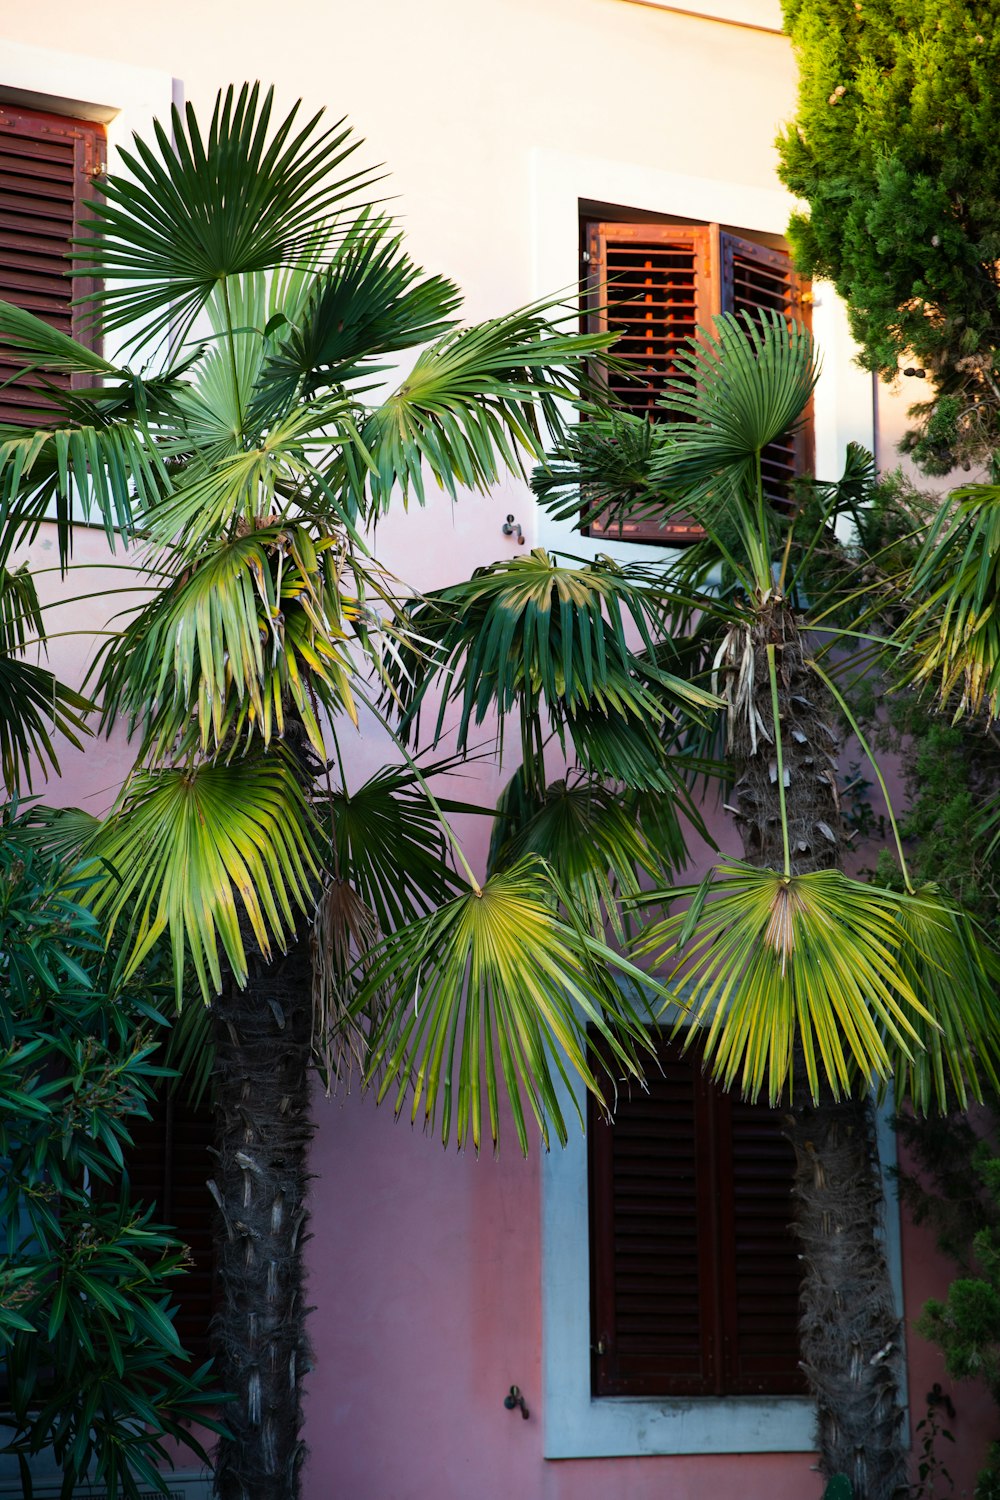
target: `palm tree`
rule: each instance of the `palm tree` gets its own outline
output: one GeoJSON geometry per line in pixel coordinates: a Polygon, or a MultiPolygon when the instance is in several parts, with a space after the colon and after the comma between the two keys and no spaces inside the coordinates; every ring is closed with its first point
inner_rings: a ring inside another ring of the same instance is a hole
{"type": "MultiPolygon", "coordinates": [[[[0,508],[10,537],[29,540],[54,509],[64,564],[77,510],[97,516],[150,584],[150,597],[101,653],[95,681],[105,727],[125,722],[136,758],[111,814],[86,843],[99,871],[91,901],[133,973],[161,939],[169,942],[178,1001],[189,979],[212,1004],[219,1161],[210,1188],[219,1209],[219,1384],[233,1393],[216,1478],[220,1496],[284,1500],[299,1493],[301,1384],[308,1362],[302,1282],[311,1060],[340,1067],[353,1048],[367,1057],[366,1020],[351,1020],[357,997],[385,1013],[379,1054],[449,1130],[480,1145],[484,1104],[495,1139],[501,1076],[525,1145],[524,1097],[544,1132],[565,1133],[554,1081],[568,1064],[598,1091],[583,1026],[596,1026],[620,1068],[634,1071],[643,1032],[613,973],[640,984],[642,974],[607,944],[595,908],[613,895],[606,867],[634,886],[633,866],[664,870],[636,819],[601,818],[601,860],[561,874],[529,842],[480,883],[451,832],[425,769],[412,756],[359,787],[350,784],[342,725],[386,688],[389,718],[408,691],[397,670],[406,644],[423,660],[397,589],[369,552],[363,534],[396,497],[422,499],[426,475],[454,497],[540,458],[599,341],[560,331],[544,305],[462,328],[457,288],[414,267],[390,221],[365,202],[374,178],[350,166],[356,143],[344,126],[272,118],[272,96],[247,87],[220,95],[206,133],[190,109],[123,156],[130,175],[106,177],[76,252],[78,269],[100,278],[91,316],[127,342],[129,358],[114,363],[14,307],[0,303],[0,333],[57,414],[47,429],[0,429],[0,508]],[[383,396],[376,391],[402,351],[420,349],[403,380],[383,396]],[[60,394],[47,377],[67,371],[85,385],[60,394]],[[446,1087],[458,1057],[460,1088],[446,1087]]],[[[553,576],[546,560],[534,560],[532,642],[553,633],[539,697],[570,726],[600,780],[631,731],[707,708],[714,696],[658,669],[628,647],[618,610],[649,632],[663,604],[608,569],[553,576]],[[575,686],[564,702],[559,673],[572,661],[575,686]]],[[[674,784],[664,740],[648,734],[634,752],[637,789],[674,784]]],[[[562,807],[587,818],[602,810],[572,789],[562,807]]],[[[537,702],[529,727],[543,731],[537,702]]]]}
{"type": "MultiPolygon", "coordinates": [[[[713,1074],[728,1087],[783,1102],[797,1162],[795,1223],[804,1254],[800,1355],[816,1403],[822,1472],[848,1474],[858,1500],[886,1500],[906,1487],[899,1392],[902,1344],[879,1233],[881,1183],[875,1154],[871,1089],[887,1079],[919,1109],[945,1105],[948,1084],[965,1094],[997,1076],[996,962],[970,921],[930,888],[912,889],[900,846],[904,890],[897,892],[851,880],[840,869],[846,843],[835,772],[839,717],[851,711],[829,657],[860,645],[861,665],[881,646],[865,619],[871,608],[834,537],[838,516],[858,512],[871,478],[871,460],[854,449],[838,485],[814,485],[793,513],[771,506],[763,487],[761,452],[800,420],[816,378],[810,340],[777,318],[740,322],[723,316],[683,361],[664,403],[688,421],[660,426],[623,414],[578,425],[536,476],[536,490],[557,516],[581,525],[592,513],[695,517],[706,533],[697,549],[617,575],[645,600],[661,599],[658,629],[641,636],[647,691],[655,700],[666,662],[682,675],[698,664],[722,695],[724,728],[692,747],[689,724],[676,727],[661,702],[643,732],[612,709],[572,724],[573,692],[589,684],[587,654],[555,651],[533,616],[533,591],[544,571],[556,583],[561,572],[544,554],[490,569],[417,605],[419,636],[437,645],[424,676],[443,673],[445,695],[462,703],[462,732],[488,708],[519,711],[523,761],[501,802],[492,851],[495,867],[524,849],[542,850],[556,870],[581,864],[580,844],[562,836],[576,805],[565,778],[547,786],[539,723],[547,669],[561,674],[555,733],[571,723],[584,779],[628,774],[632,789],[614,799],[615,811],[650,848],[650,819],[670,808],[664,851],[675,865],[683,861],[676,786],[631,766],[628,755],[685,741],[694,765],[720,756],[744,857],[721,861],[697,888],[664,884],[640,894],[589,833],[585,847],[612,882],[590,873],[591,911],[599,925],[622,895],[626,915],[643,919],[635,952],[669,973],[686,1046],[699,1039],[713,1074]]],[[[414,1030],[393,1022],[391,1010],[374,1049],[390,1080],[400,1074],[414,1030]]],[[[424,692],[419,666],[410,661],[398,681],[412,715],[424,692]]],[[[592,784],[581,793],[592,827],[609,827],[592,784]]],[[[389,945],[406,962],[406,938],[389,945]]]]}

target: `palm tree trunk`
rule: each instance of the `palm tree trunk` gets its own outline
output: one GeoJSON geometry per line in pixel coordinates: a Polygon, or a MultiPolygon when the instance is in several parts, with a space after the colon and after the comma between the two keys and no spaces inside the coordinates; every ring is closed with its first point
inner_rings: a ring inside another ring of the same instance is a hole
{"type": "MultiPolygon", "coordinates": [[[[800,1352],[803,1369],[817,1407],[817,1443],[822,1474],[846,1473],[852,1483],[855,1500],[891,1500],[907,1488],[901,1433],[902,1336],[882,1241],[882,1182],[875,1144],[874,1115],[870,1094],[836,1101],[826,1088],[817,1102],[809,1097],[801,1057],[797,1057],[786,1128],[796,1156],[794,1227],[802,1248],[803,1275],[800,1308],[800,1352]]],[[[793,874],[839,866],[846,843],[836,783],[837,738],[833,708],[820,682],[805,665],[802,637],[793,613],[781,602],[770,605],[732,647],[733,665],[738,652],[753,652],[753,702],[758,724],[773,724],[767,645],[775,646],[788,830],[793,874]]],[[[736,775],[737,822],[748,862],[781,870],[784,859],[774,746],[751,732],[749,714],[733,712],[731,752],[736,775]]]]}
{"type": "Polygon", "coordinates": [[[309,1144],[313,1129],[310,1117],[310,958],[308,942],[299,941],[287,956],[268,965],[257,959],[244,991],[230,983],[213,1007],[216,1059],[217,1172],[214,1185],[222,1223],[216,1239],[222,1302],[215,1323],[220,1386],[236,1397],[221,1413],[233,1437],[219,1444],[215,1491],[221,1500],[297,1500],[304,1445],[301,1440],[301,1384],[310,1359],[305,1330],[303,1251],[309,1144]]]}

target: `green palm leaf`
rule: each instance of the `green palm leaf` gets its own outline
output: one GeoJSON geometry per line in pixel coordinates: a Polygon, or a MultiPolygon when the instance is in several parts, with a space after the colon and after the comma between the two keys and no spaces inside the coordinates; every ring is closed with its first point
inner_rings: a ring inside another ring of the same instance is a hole
{"type": "Polygon", "coordinates": [[[49,669],[10,656],[0,656],[0,769],[5,787],[9,793],[22,786],[32,789],[34,774],[40,767],[46,777],[48,769],[61,773],[53,736],[60,735],[77,748],[81,748],[80,735],[90,734],[84,718],[94,707],[90,700],[59,682],[49,669]]]}
{"type": "Polygon", "coordinates": [[[764,491],[760,456],[767,445],[793,431],[801,421],[818,375],[810,334],[799,324],[786,322],[778,313],[717,317],[714,335],[704,332],[677,361],[677,375],[665,388],[662,405],[686,420],[671,425],[669,439],[658,443],[650,464],[650,479],[668,500],[663,514],[685,513],[702,525],[715,549],[752,592],[766,596],[772,588],[772,550],[780,522],[764,491]]]}
{"type": "Polygon", "coordinates": [[[954,718],[985,709],[992,719],[1000,714],[1000,485],[971,485],[954,492],[952,503],[941,509],[914,566],[912,576],[911,609],[897,636],[913,651],[913,665],[906,671],[906,680],[920,684],[934,682],[941,706],[957,700],[954,718]]]}
{"type": "MultiPolygon", "coordinates": [[[[43,617],[35,583],[27,562],[12,569],[0,564],[0,654],[10,655],[22,652],[32,639],[43,641],[45,636],[43,617]]],[[[10,546],[9,537],[0,540],[0,556],[9,555],[10,546]]]]}
{"type": "Polygon", "coordinates": [[[13,546],[32,541],[54,508],[60,558],[64,563],[70,555],[70,535],[74,518],[89,519],[95,509],[113,547],[117,528],[125,532],[132,526],[134,497],[150,507],[170,488],[170,479],[160,454],[143,431],[123,422],[107,426],[74,426],[29,432],[9,427],[0,427],[0,527],[9,530],[13,546]]]}
{"type": "Polygon", "coordinates": [[[900,955],[903,972],[914,993],[921,999],[933,1021],[917,1012],[911,1017],[920,1045],[914,1052],[894,1051],[896,1096],[909,1100],[917,1113],[949,1112],[957,1099],[961,1109],[967,1109],[970,1095],[980,1101],[985,1086],[997,1093],[1000,1083],[1000,958],[970,916],[943,897],[934,887],[926,887],[899,909],[897,920],[905,936],[900,955]]]}
{"type": "Polygon", "coordinates": [[[177,995],[181,995],[186,958],[189,953],[204,996],[221,987],[220,944],[237,983],[246,983],[247,959],[241,920],[244,916],[264,956],[289,941],[295,927],[295,907],[304,912],[311,904],[311,885],[318,873],[314,820],[290,762],[279,754],[264,758],[184,769],[134,772],[120,803],[88,850],[108,872],[88,900],[112,934],[121,926],[127,927],[127,975],[134,972],[164,932],[169,936],[177,995]]]}
{"type": "Polygon", "coordinates": [[[392,997],[372,1040],[370,1073],[382,1072],[379,1099],[393,1092],[397,1114],[412,1091],[411,1117],[432,1126],[440,1106],[442,1141],[448,1142],[453,1124],[459,1145],[481,1143],[484,1093],[491,1138],[497,1144],[500,1120],[498,1061],[522,1151],[528,1149],[524,1099],[547,1142],[550,1126],[562,1142],[567,1136],[556,1081],[564,1075],[563,1056],[598,1096],[601,1090],[588,1058],[585,1026],[589,1022],[607,1043],[616,1066],[637,1074],[636,1048],[646,1045],[640,1020],[610,976],[615,968],[638,987],[646,977],[571,920],[560,917],[554,906],[565,894],[537,858],[527,857],[509,869],[492,875],[483,887],[461,894],[422,920],[384,938],[355,1001],[360,1010],[378,987],[389,988],[392,997]]]}
{"type": "MultiPolygon", "coordinates": [[[[700,714],[717,706],[715,696],[653,665],[653,646],[668,604],[661,586],[633,577],[606,558],[580,568],[556,564],[541,548],[530,554],[477,570],[472,579],[427,596],[411,611],[411,625],[418,645],[405,656],[392,681],[399,701],[411,719],[434,679],[442,693],[436,733],[441,732],[448,703],[461,701],[458,747],[465,747],[472,724],[481,724],[495,712],[504,715],[516,709],[529,718],[544,708],[560,735],[580,722],[582,738],[599,739],[599,725],[624,717],[638,725],[660,723],[672,712],[700,714]],[[650,656],[641,658],[628,644],[627,629],[633,629],[650,656]]],[[[655,765],[663,765],[662,749],[656,749],[655,765]]]]}
{"type": "Polygon", "coordinates": [[[329,266],[317,274],[307,300],[267,364],[261,383],[261,398],[269,403],[289,401],[299,395],[310,396],[320,389],[366,375],[370,378],[388,367],[375,359],[439,338],[452,327],[451,315],[462,302],[457,288],[443,277],[425,277],[402,250],[402,236],[390,233],[391,220],[362,213],[334,255],[329,266]]]}
{"type": "Polygon", "coordinates": [[[778,312],[718,316],[713,336],[704,330],[677,359],[677,375],[666,384],[661,405],[691,421],[673,430],[677,446],[666,451],[658,471],[690,484],[753,459],[766,445],[792,431],[801,421],[818,376],[811,336],[801,323],[786,321],[778,312]]]}
{"type": "Polygon", "coordinates": [[[673,441],[669,427],[623,411],[599,418],[592,415],[569,428],[543,464],[535,469],[531,482],[536,497],[555,519],[572,522],[575,529],[582,529],[598,518],[609,524],[626,520],[664,519],[675,509],[664,490],[652,477],[656,455],[673,441]]]}
{"type": "Polygon", "coordinates": [[[620,900],[640,895],[640,873],[655,879],[663,874],[664,862],[657,850],[648,842],[638,821],[636,808],[620,792],[584,776],[559,779],[548,786],[540,803],[526,791],[525,778],[519,770],[508,784],[498,802],[488,865],[494,870],[533,854],[551,868],[573,907],[594,936],[602,939],[608,926],[620,942],[626,937],[620,900]]]}
{"type": "Polygon", "coordinates": [[[119,375],[118,369],[93,349],[55,328],[29,311],[0,299],[0,340],[23,358],[23,365],[13,379],[20,380],[24,373],[37,370],[53,373],[86,374],[98,377],[119,375]]]}
{"type": "MultiPolygon", "coordinates": [[[[442,804],[435,808],[411,768],[386,766],[353,792],[338,787],[315,799],[318,820],[331,826],[331,875],[318,902],[313,935],[313,989],[314,1045],[327,1079],[367,1066],[371,1024],[381,1013],[386,999],[384,989],[371,992],[363,1015],[351,1011],[358,987],[371,969],[371,958],[386,933],[413,923],[456,894],[461,886],[449,864],[441,820],[442,804]]],[[[424,778],[456,769],[454,762],[425,767],[424,778]]]]}
{"type": "Polygon", "coordinates": [[[190,571],[162,592],[104,651],[99,673],[105,727],[124,712],[132,733],[141,726],[143,752],[232,751],[240,737],[255,738],[265,747],[284,733],[287,703],[293,704],[316,752],[325,757],[323,736],[315,710],[319,703],[357,718],[350,686],[354,667],[344,648],[348,635],[335,538],[312,538],[305,527],[271,525],[241,535],[203,555],[190,571]]]}
{"type": "Polygon", "coordinates": [[[668,982],[684,986],[684,1013],[677,1025],[706,1032],[705,1055],[714,1077],[754,1098],[764,1089],[774,1104],[790,1080],[796,1046],[801,1047],[808,1085],[815,1098],[823,1079],[838,1097],[852,1092],[858,1079],[888,1079],[894,1070],[890,1052],[909,1060],[920,1043],[919,1021],[929,1033],[936,1023],[912,986],[912,960],[904,955],[908,935],[900,918],[912,909],[912,898],[855,881],[835,869],[789,876],[731,861],[717,867],[700,886],[652,893],[642,903],[691,898],[691,909],[662,919],[645,930],[637,955],[672,965],[668,982]]]}
{"type": "Polygon", "coordinates": [[[422,352],[401,385],[365,422],[360,434],[364,455],[346,450],[343,473],[363,511],[369,500],[376,515],[387,511],[394,487],[424,503],[424,467],[454,499],[459,486],[485,491],[508,471],[521,472],[524,461],[542,462],[546,433],[558,436],[564,427],[558,403],[577,394],[585,361],[608,343],[605,337],[560,334],[546,315],[553,305],[545,303],[518,310],[508,316],[451,332],[422,352]]]}
{"type": "Polygon", "coordinates": [[[330,216],[376,180],[370,172],[340,173],[344,163],[359,144],[341,124],[320,130],[321,113],[297,128],[298,104],[272,128],[273,93],[244,85],[237,95],[232,87],[217,98],[207,138],[203,138],[192,107],[172,111],[170,130],[155,124],[155,148],[137,139],[134,152],[121,152],[130,176],[107,176],[101,180],[102,200],[88,204],[92,217],[83,223],[88,235],[76,241],[77,274],[99,277],[105,285],[94,295],[107,330],[141,324],[140,347],[178,323],[182,340],[215,287],[226,278],[293,264],[330,236],[330,216]]]}

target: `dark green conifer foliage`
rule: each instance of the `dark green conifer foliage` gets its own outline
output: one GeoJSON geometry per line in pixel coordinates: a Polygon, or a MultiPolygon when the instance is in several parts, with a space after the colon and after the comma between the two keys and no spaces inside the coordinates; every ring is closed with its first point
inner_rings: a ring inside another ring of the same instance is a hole
{"type": "Polygon", "coordinates": [[[785,23],[798,55],[800,74],[797,114],[778,141],[782,181],[809,204],[809,213],[794,216],[788,231],[798,267],[812,276],[830,278],[845,301],[865,366],[893,380],[901,358],[917,377],[904,381],[914,392],[916,424],[905,444],[928,473],[945,473],[955,464],[991,463],[1000,443],[1000,101],[1000,34],[993,0],[784,0],[785,23]]]}

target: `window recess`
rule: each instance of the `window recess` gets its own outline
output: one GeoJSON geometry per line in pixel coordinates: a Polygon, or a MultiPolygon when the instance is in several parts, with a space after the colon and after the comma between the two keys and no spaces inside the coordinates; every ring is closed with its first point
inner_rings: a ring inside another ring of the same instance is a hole
{"type": "MultiPolygon", "coordinates": [[[[616,332],[619,336],[613,352],[635,363],[629,374],[610,369],[604,377],[612,398],[629,411],[653,421],[673,420],[658,403],[667,381],[677,375],[676,357],[700,327],[710,329],[716,313],[770,310],[800,322],[809,323],[809,296],[805,283],[795,274],[788,251],[722,229],[719,225],[586,221],[582,230],[586,292],[585,321],[588,332],[616,332]]],[[[811,470],[813,459],[811,408],[805,424],[796,434],[770,443],[763,456],[765,488],[774,504],[787,503],[793,477],[811,470]]],[[[705,534],[695,522],[676,517],[661,523],[651,516],[633,520],[606,517],[589,523],[588,535],[675,546],[699,540],[705,534]]]]}

